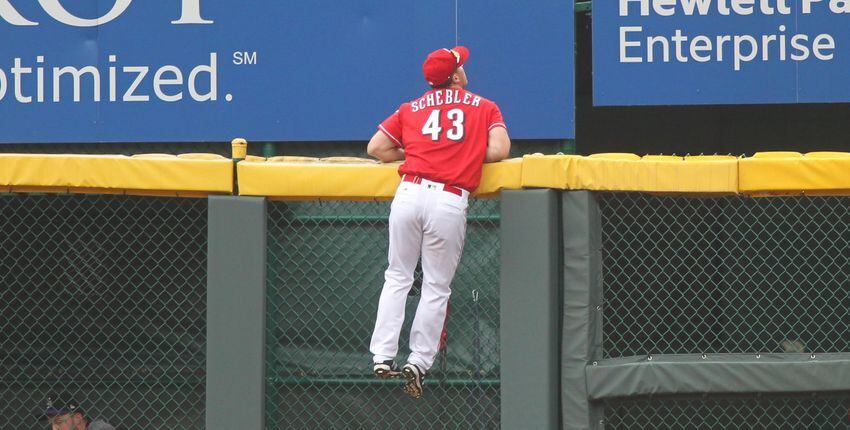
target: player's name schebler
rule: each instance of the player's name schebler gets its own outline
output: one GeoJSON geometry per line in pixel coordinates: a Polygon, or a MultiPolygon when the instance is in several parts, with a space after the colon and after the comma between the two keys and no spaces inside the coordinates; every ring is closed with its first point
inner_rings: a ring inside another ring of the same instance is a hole
{"type": "MultiPolygon", "coordinates": [[[[145,65],[120,65],[118,55],[108,55],[106,63],[101,65],[71,66],[50,65],[46,57],[40,55],[29,61],[17,57],[12,59],[12,67],[7,69],[0,67],[0,102],[37,103],[50,103],[91,101],[96,102],[149,102],[152,98],[167,102],[177,102],[185,99],[200,102],[218,101],[218,54],[211,51],[208,63],[182,67],[168,64],[157,67],[145,65]],[[72,93],[68,91],[67,86],[72,86],[72,93]]],[[[232,97],[228,94],[225,98],[229,101],[232,97]]]]}
{"type": "Polygon", "coordinates": [[[460,96],[460,91],[449,89],[430,92],[425,96],[411,102],[411,111],[416,112],[423,109],[432,107],[459,103],[476,107],[480,105],[481,97],[472,95],[471,93],[464,93],[463,97],[460,96]]]}

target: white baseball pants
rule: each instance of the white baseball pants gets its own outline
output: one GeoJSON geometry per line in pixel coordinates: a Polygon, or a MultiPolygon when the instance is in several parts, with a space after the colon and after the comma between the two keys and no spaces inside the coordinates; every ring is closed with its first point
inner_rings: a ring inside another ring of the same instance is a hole
{"type": "Polygon", "coordinates": [[[405,315],[405,303],[414,278],[414,271],[421,254],[423,274],[423,281],[421,295],[411,329],[409,346],[411,353],[407,361],[427,371],[432,366],[436,356],[445,319],[447,306],[451,291],[450,286],[460,259],[465,239],[468,192],[463,191],[461,196],[443,190],[443,184],[422,179],[421,183],[401,182],[393,199],[389,221],[389,239],[388,266],[379,302],[375,327],[369,349],[374,355],[374,363],[396,358],[398,350],[398,342],[405,315]]]}

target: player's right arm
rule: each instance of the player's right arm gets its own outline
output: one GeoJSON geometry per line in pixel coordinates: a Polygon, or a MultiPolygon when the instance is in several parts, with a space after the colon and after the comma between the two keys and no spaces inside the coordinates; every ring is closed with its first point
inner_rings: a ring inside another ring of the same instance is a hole
{"type": "Polygon", "coordinates": [[[390,162],[404,160],[404,151],[382,131],[378,130],[373,136],[367,146],[367,153],[371,156],[376,158],[383,162],[390,162]]]}
{"type": "Polygon", "coordinates": [[[383,162],[390,162],[404,160],[405,156],[402,141],[402,136],[403,130],[400,111],[404,108],[404,104],[378,126],[378,130],[371,139],[367,147],[367,153],[383,162]]]}

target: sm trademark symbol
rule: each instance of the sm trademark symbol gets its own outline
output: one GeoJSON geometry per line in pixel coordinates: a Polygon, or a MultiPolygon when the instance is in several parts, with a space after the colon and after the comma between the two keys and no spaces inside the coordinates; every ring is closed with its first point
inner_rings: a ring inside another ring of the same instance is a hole
{"type": "Polygon", "coordinates": [[[237,51],[233,53],[233,64],[238,65],[253,65],[257,64],[257,51],[237,51]]]}

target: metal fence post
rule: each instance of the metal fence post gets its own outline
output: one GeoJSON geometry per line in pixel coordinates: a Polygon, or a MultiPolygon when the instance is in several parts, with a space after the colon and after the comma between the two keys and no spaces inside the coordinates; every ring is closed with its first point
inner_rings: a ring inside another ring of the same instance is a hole
{"type": "Polygon", "coordinates": [[[552,190],[517,190],[502,192],[500,325],[501,341],[501,426],[502,430],[555,429],[559,428],[559,375],[558,366],[559,326],[559,230],[557,193],[552,190]]]}
{"type": "Polygon", "coordinates": [[[604,428],[603,412],[589,402],[586,381],[586,367],[598,362],[602,357],[602,268],[601,245],[601,223],[599,209],[594,194],[587,191],[563,192],[562,204],[564,245],[563,331],[561,371],[563,420],[564,430],[604,428]]]}
{"type": "Polygon", "coordinates": [[[266,247],[266,201],[262,198],[214,196],[209,198],[207,325],[206,422],[206,430],[259,429],[264,428],[265,350],[266,247]]]}

